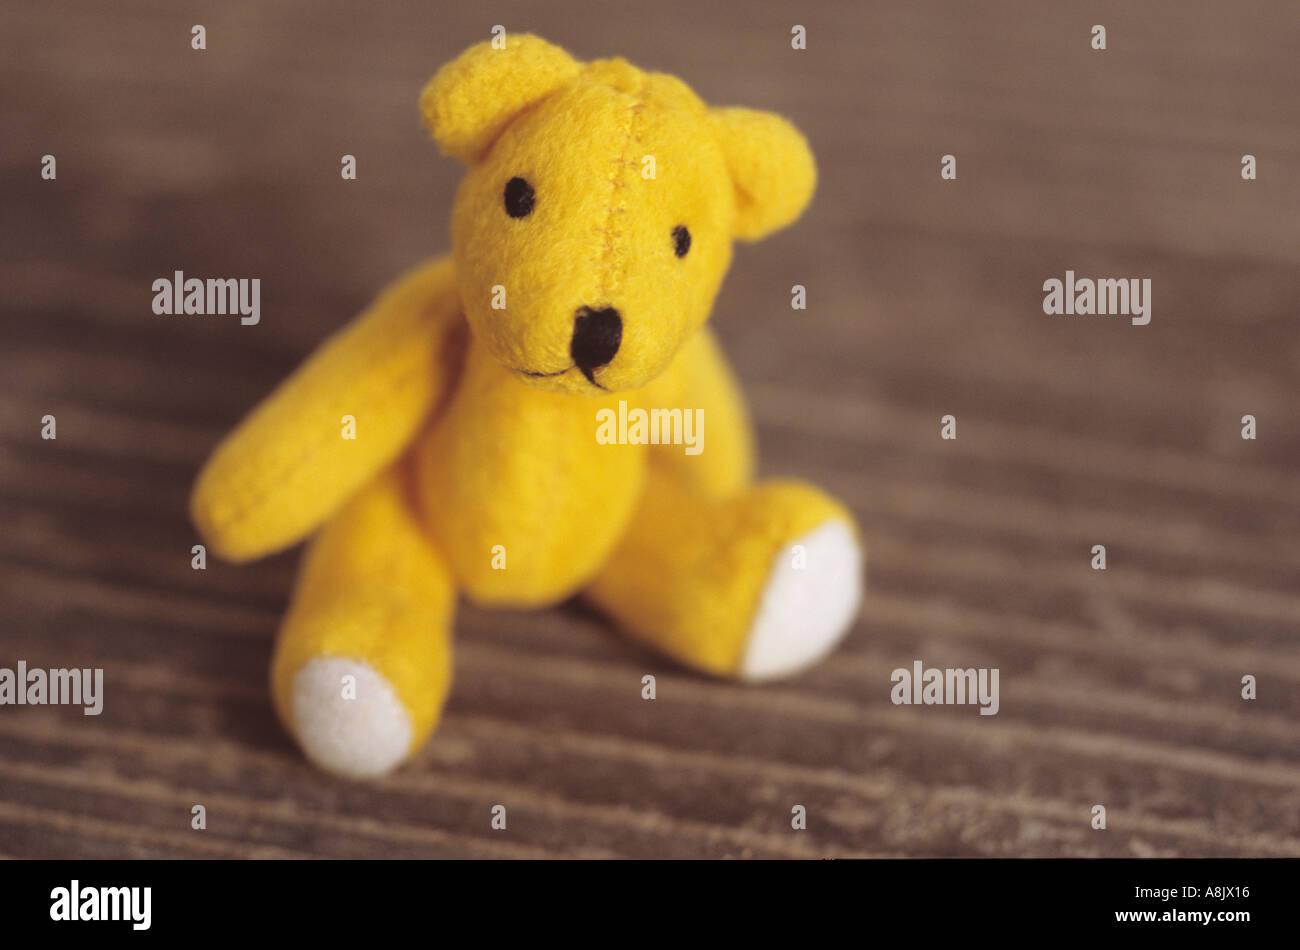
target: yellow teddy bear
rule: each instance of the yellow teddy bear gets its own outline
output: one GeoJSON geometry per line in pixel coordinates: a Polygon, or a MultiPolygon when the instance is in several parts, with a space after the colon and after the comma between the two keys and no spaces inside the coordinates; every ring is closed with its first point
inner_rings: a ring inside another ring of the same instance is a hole
{"type": "Polygon", "coordinates": [[[717,675],[758,681],[795,672],[825,656],[850,626],[861,596],[862,557],[850,513],[819,490],[795,481],[752,482],[752,436],[741,394],[705,321],[729,264],[733,238],[756,240],[794,221],[811,198],[817,173],[801,133],[777,115],[740,108],[709,108],[680,80],[614,59],[582,63],[538,37],[518,35],[499,48],[483,42],[441,69],[420,96],[421,116],[443,150],[468,164],[452,213],[452,254],[414,269],[315,353],[218,447],[197,480],[190,510],[208,546],[228,559],[245,562],[291,546],[320,529],[307,550],[276,648],[271,675],[276,710],[311,760],[330,771],[353,776],[382,775],[418,749],[433,729],[450,686],[452,613],[458,591],[481,603],[536,608],[582,593],[637,639],[688,666],[717,675]],[[694,452],[646,437],[643,426],[617,439],[597,438],[601,424],[639,413],[671,423],[685,414],[708,425],[694,452]],[[355,421],[355,438],[340,437],[345,415],[355,421]]]}

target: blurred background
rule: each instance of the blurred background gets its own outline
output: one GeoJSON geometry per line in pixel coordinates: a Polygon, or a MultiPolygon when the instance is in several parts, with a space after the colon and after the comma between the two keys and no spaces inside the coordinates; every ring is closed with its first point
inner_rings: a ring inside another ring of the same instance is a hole
{"type": "Polygon", "coordinates": [[[1300,19],[1291,3],[720,3],[156,2],[6,4],[0,11],[0,275],[0,666],[104,667],[104,714],[93,719],[74,707],[0,707],[0,856],[669,857],[1300,855],[1300,341],[1295,330],[1300,291],[1300,19]],[[266,683],[270,648],[298,556],[192,571],[186,497],[197,467],[219,438],[313,348],[406,267],[447,249],[450,205],[462,169],[426,140],[414,104],[426,79],[496,25],[538,33],[585,59],[616,55],[684,78],[709,102],[780,110],[807,132],[822,169],[818,197],[800,224],[758,245],[740,247],[713,321],[749,394],[759,429],[762,473],[812,478],[856,510],[869,550],[866,603],[843,649],[804,677],[757,689],[710,681],[637,651],[579,605],[532,615],[461,609],[454,689],[440,729],[418,760],[379,784],[346,784],[311,769],[273,719],[266,683]],[[152,280],[173,272],[262,279],[262,321],[152,315],[152,280]],[[1044,316],[1042,282],[1070,269],[1082,277],[1150,277],[1153,320],[1044,316]],[[918,659],[933,667],[999,667],[1002,708],[891,706],[890,671],[918,659]],[[490,830],[490,808],[508,806],[508,832],[490,830]],[[808,310],[790,311],[793,283],[807,286],[808,310]],[[358,180],[340,179],[341,155],[357,156],[358,180]],[[643,674],[658,676],[658,700],[640,699],[643,674]],[[958,418],[958,440],[939,439],[942,415],[958,418]],[[1108,570],[1090,569],[1092,545],[1107,545],[1108,570]],[[1257,156],[1258,181],[1241,180],[1242,155],[1257,156]],[[958,180],[940,180],[942,155],[956,156],[958,180]],[[44,414],[57,416],[58,441],[40,439],[44,414]],[[57,180],[40,179],[42,155],[57,156],[57,180]],[[1259,677],[1257,700],[1240,698],[1244,674],[1259,677]],[[807,807],[807,831],[790,830],[793,805],[807,807]],[[207,50],[191,50],[191,25],[205,25],[207,50]],[[192,805],[205,805],[207,830],[190,830],[192,805]],[[1242,415],[1257,417],[1258,439],[1240,438],[1242,415]],[[1092,25],[1107,27],[1107,50],[1090,48],[1092,25]],[[1090,827],[1095,803],[1108,808],[1107,831],[1090,827]],[[791,50],[792,25],[807,28],[807,50],[791,50]]]}

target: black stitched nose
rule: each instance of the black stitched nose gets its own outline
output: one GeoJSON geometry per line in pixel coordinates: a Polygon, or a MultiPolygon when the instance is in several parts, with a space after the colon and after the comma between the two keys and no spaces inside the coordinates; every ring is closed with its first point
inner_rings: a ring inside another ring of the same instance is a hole
{"type": "Polygon", "coordinates": [[[593,309],[581,306],[576,313],[574,329],[571,345],[571,354],[576,365],[591,382],[594,370],[609,363],[618,351],[621,342],[622,324],[619,312],[613,308],[593,309]]]}

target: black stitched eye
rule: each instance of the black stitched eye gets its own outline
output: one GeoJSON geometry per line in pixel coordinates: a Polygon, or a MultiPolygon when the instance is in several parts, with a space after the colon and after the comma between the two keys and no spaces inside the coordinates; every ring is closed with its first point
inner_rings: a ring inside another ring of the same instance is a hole
{"type": "Polygon", "coordinates": [[[505,210],[512,218],[521,218],[527,216],[533,209],[535,198],[534,190],[523,178],[513,177],[506,185],[504,195],[505,210]]]}
{"type": "Polygon", "coordinates": [[[690,249],[691,243],[691,237],[690,233],[686,227],[682,225],[678,225],[673,229],[672,234],[674,245],[674,250],[677,257],[684,257],[690,249]]]}

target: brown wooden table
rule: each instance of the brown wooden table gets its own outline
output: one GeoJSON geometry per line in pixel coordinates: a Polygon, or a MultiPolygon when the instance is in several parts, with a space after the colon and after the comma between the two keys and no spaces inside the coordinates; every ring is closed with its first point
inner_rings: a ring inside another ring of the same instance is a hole
{"type": "Polygon", "coordinates": [[[640,5],[395,3],[365,14],[351,2],[222,3],[206,11],[207,51],[190,49],[191,10],[155,2],[6,4],[0,14],[0,167],[5,225],[0,231],[0,663],[105,668],[105,711],[96,719],[69,707],[0,707],[0,853],[10,856],[403,856],[1300,855],[1300,516],[1297,304],[1300,300],[1300,33],[1293,3],[831,4],[662,2],[640,5]],[[822,166],[818,200],[796,229],[739,252],[714,319],[755,406],[764,473],[809,476],[851,503],[869,540],[868,599],[846,646],[811,673],[773,687],[747,688],[694,677],[633,649],[579,606],[530,615],[461,610],[454,692],[441,729],[417,761],[379,784],[344,784],[309,768],[271,717],[265,670],[297,556],[191,571],[186,496],[197,466],[218,439],[319,341],[404,267],[443,250],[458,165],[439,157],[416,122],[415,95],[437,67],[498,23],[538,32],[587,58],[617,54],[685,77],[707,100],[780,109],[808,131],[822,166]],[[152,279],[172,272],[261,278],[263,322],[151,314],[152,279]],[[913,663],[1001,669],[1001,712],[890,704],[890,671],[913,663]],[[1070,269],[1089,277],[1150,277],[1153,321],[1044,315],[1041,283],[1070,269]],[[791,284],[807,285],[809,310],[790,311],[791,284]],[[357,155],[359,180],[340,179],[340,155],[357,155]],[[792,24],[808,27],[808,50],[789,49],[792,24]],[[957,156],[958,180],[940,180],[941,155],[957,156]],[[639,698],[645,672],[658,675],[658,700],[639,698]],[[508,831],[488,826],[496,803],[509,806],[508,831]],[[1108,570],[1090,569],[1092,545],[1107,545],[1108,570]],[[790,830],[792,805],[807,806],[807,831],[790,830]],[[1258,157],[1258,181],[1241,180],[1244,153],[1258,157]],[[1090,49],[1092,24],[1107,26],[1108,49],[1090,49]],[[958,418],[958,439],[939,439],[942,415],[958,418]],[[58,179],[40,180],[42,155],[56,155],[58,179]],[[1242,675],[1258,676],[1258,699],[1240,698],[1242,675]],[[44,414],[57,416],[57,441],[39,438],[44,414]],[[190,830],[192,805],[206,806],[208,829],[190,830]],[[1240,439],[1242,415],[1257,417],[1258,439],[1240,439]],[[1105,832],[1090,827],[1095,803],[1109,810],[1105,832]]]}

